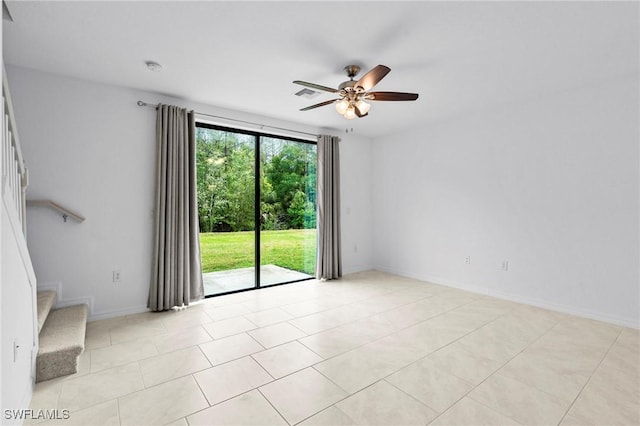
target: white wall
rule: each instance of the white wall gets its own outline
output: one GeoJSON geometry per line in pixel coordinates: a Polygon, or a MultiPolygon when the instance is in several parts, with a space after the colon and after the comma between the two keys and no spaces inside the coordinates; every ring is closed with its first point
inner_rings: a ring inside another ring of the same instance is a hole
{"type": "Polygon", "coordinates": [[[139,97],[138,92],[110,88],[12,67],[6,67],[25,159],[30,173],[29,199],[51,199],[85,216],[87,221],[79,224],[71,220],[64,224],[61,216],[46,208],[29,208],[27,226],[28,243],[39,287],[54,282],[62,282],[62,300],[93,298],[93,314],[103,314],[121,310],[139,310],[145,306],[150,272],[150,256],[153,190],[153,127],[152,111],[143,110],[135,104],[139,97]],[[122,283],[112,284],[112,272],[115,268],[122,271],[122,283]]]}
{"type": "MultiPolygon", "coordinates": [[[[52,199],[84,215],[88,219],[80,224],[71,221],[64,223],[60,216],[47,209],[31,207],[28,211],[28,241],[39,285],[60,283],[63,301],[86,300],[92,305],[91,317],[95,318],[145,310],[149,284],[154,200],[155,112],[152,108],[141,108],[135,104],[139,99],[152,103],[162,101],[185,106],[202,112],[315,133],[319,130],[210,106],[195,104],[150,93],[63,77],[22,68],[8,66],[7,71],[25,158],[31,177],[28,199],[52,199]],[[115,268],[121,271],[122,283],[112,284],[112,272],[115,268]]],[[[345,190],[342,195],[347,210],[344,229],[345,261],[344,270],[353,271],[368,267],[371,263],[370,219],[356,220],[357,215],[366,214],[370,206],[369,187],[360,187],[368,182],[370,163],[369,143],[349,134],[342,136],[343,183],[345,190]],[[353,247],[357,243],[359,250],[354,254],[353,247]]],[[[233,127],[231,122],[219,123],[233,127]]]]}
{"type": "Polygon", "coordinates": [[[342,237],[343,274],[372,269],[373,244],[372,227],[371,169],[372,143],[370,139],[354,135],[350,134],[337,134],[341,139],[340,148],[341,205],[342,237]]]}
{"type": "Polygon", "coordinates": [[[638,75],[630,78],[487,111],[375,141],[373,156],[374,264],[379,269],[637,327],[639,319],[639,225],[639,150],[638,146],[639,114],[638,75]],[[501,269],[504,260],[509,262],[507,272],[501,269]],[[471,264],[465,264],[465,256],[471,256],[471,264]]]}

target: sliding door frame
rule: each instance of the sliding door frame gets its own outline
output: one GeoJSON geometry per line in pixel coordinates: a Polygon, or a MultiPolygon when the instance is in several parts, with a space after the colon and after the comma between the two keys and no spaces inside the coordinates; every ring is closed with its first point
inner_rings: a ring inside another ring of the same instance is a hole
{"type": "MultiPolygon", "coordinates": [[[[205,296],[205,298],[220,296],[263,288],[271,287],[309,280],[313,279],[313,277],[295,280],[274,284],[270,284],[264,287],[260,286],[261,240],[261,226],[260,222],[261,216],[261,191],[260,187],[261,143],[261,138],[266,137],[318,146],[316,141],[307,140],[273,134],[223,126],[212,124],[206,122],[196,121],[196,127],[204,128],[232,133],[237,133],[254,136],[254,264],[254,287],[214,294],[205,296]]],[[[316,253],[317,251],[317,242],[316,244],[316,253]]]]}

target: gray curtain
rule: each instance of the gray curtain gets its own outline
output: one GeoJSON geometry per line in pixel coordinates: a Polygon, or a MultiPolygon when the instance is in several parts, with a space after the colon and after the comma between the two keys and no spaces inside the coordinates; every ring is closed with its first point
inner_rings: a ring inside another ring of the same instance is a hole
{"type": "Polygon", "coordinates": [[[158,106],[156,128],[157,141],[155,235],[152,270],[148,307],[154,311],[168,310],[175,306],[188,305],[192,301],[202,298],[204,293],[201,271],[196,185],[195,144],[195,119],[193,111],[189,112],[183,108],[162,104],[158,106]]]}
{"type": "Polygon", "coordinates": [[[318,140],[317,151],[318,166],[317,171],[317,197],[318,219],[318,253],[316,267],[316,279],[333,279],[342,277],[341,239],[340,204],[340,186],[339,137],[321,135],[318,140]]]}

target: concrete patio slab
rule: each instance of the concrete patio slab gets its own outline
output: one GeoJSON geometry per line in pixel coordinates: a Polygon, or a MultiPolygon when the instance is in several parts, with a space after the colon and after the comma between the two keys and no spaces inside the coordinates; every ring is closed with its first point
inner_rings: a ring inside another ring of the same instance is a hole
{"type": "MultiPolygon", "coordinates": [[[[203,273],[204,290],[206,296],[234,291],[244,289],[255,288],[255,267],[249,267],[215,272],[203,273]]],[[[313,278],[311,275],[281,267],[276,265],[262,265],[260,268],[260,277],[262,287],[283,283],[313,278]]]]}

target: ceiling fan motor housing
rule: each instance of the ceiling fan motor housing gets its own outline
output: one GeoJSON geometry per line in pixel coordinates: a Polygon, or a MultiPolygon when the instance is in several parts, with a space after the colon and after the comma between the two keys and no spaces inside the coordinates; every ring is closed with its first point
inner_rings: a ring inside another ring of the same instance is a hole
{"type": "Polygon", "coordinates": [[[355,89],[354,88],[356,81],[352,80],[348,80],[343,82],[338,86],[339,90],[355,89]]]}
{"type": "Polygon", "coordinates": [[[351,79],[341,83],[338,88],[340,90],[344,90],[348,92],[354,90],[356,82],[352,79],[360,72],[361,68],[357,65],[348,65],[343,68],[345,74],[351,79]]]}

